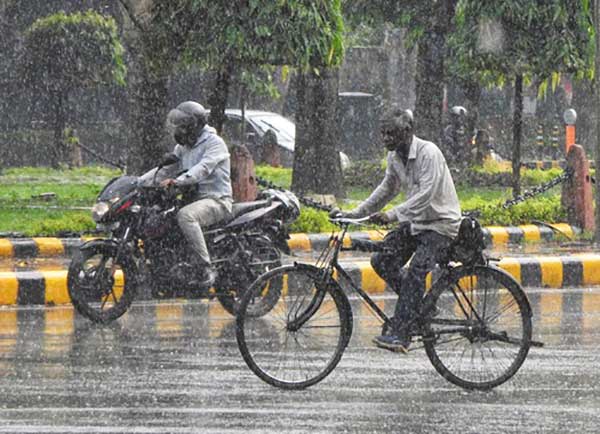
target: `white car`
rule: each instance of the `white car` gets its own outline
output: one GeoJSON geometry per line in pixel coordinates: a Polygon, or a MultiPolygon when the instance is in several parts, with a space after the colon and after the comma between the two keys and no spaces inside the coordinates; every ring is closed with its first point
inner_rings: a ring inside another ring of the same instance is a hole
{"type": "MultiPolygon", "coordinates": [[[[295,144],[295,125],[293,122],[279,114],[271,112],[254,110],[245,110],[245,117],[246,121],[245,130],[246,139],[242,142],[242,114],[240,109],[226,109],[225,112],[227,119],[223,127],[222,136],[229,145],[245,143],[254,158],[255,162],[261,161],[263,137],[270,128],[275,132],[280,150],[281,163],[283,167],[292,167],[295,144]]],[[[350,165],[350,161],[346,154],[340,152],[340,157],[343,170],[350,165]]]]}

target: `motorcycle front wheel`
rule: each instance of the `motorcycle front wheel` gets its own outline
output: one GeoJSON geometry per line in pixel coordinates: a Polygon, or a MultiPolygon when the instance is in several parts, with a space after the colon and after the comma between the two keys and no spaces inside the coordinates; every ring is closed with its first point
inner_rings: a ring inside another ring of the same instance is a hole
{"type": "MultiPolygon", "coordinates": [[[[226,279],[227,283],[216,288],[216,296],[226,311],[235,316],[239,309],[242,297],[253,282],[261,275],[281,265],[281,253],[267,236],[257,234],[244,237],[239,241],[244,251],[240,260],[244,263],[233,263],[230,271],[233,275],[226,279]]],[[[265,315],[277,304],[282,292],[283,282],[272,280],[249,302],[246,311],[246,316],[259,317],[265,315]]]]}
{"type": "Polygon", "coordinates": [[[117,248],[114,244],[104,243],[99,243],[79,250],[71,262],[68,272],[67,283],[69,294],[73,305],[78,312],[92,321],[98,323],[108,323],[122,316],[130,306],[135,296],[136,288],[136,268],[133,258],[123,255],[117,259],[117,248]]]}

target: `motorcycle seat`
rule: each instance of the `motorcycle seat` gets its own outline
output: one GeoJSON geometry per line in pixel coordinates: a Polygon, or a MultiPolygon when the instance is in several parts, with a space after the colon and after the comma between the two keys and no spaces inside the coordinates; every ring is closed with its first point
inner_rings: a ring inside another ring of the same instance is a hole
{"type": "Polygon", "coordinates": [[[249,202],[242,202],[234,203],[232,207],[232,218],[235,218],[241,215],[260,208],[270,206],[272,202],[270,198],[265,200],[261,200],[249,202]]]}

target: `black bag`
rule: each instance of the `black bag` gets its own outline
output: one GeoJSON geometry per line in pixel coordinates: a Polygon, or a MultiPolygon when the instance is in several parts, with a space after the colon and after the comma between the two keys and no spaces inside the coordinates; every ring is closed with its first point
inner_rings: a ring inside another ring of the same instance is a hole
{"type": "Polygon", "coordinates": [[[459,229],[458,235],[453,244],[453,249],[452,260],[463,263],[465,265],[472,265],[482,260],[482,253],[485,248],[485,245],[483,233],[480,223],[473,217],[465,217],[461,222],[459,229]]]}

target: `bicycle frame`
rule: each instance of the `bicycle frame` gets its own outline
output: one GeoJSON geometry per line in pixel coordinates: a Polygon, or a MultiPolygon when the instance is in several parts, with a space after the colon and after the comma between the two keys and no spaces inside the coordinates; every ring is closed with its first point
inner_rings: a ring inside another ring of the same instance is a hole
{"type": "MultiPolygon", "coordinates": [[[[391,326],[391,319],[383,311],[360,286],[356,284],[352,278],[339,263],[338,259],[340,251],[351,251],[355,249],[343,247],[343,241],[349,226],[354,221],[349,221],[342,224],[342,230],[337,234],[332,234],[329,245],[322,253],[317,262],[317,265],[320,261],[324,266],[318,268],[323,268],[324,273],[327,273],[327,278],[335,281],[337,285],[342,277],[350,286],[387,326],[391,326]],[[338,280],[333,277],[334,269],[338,274],[338,280]],[[331,253],[331,259],[327,260],[331,253]]],[[[319,307],[324,297],[326,288],[318,288],[317,296],[311,302],[305,311],[297,320],[292,322],[288,327],[290,331],[298,330],[314,313],[319,307]]]]}
{"type": "MultiPolygon", "coordinates": [[[[349,226],[358,220],[340,219],[342,230],[336,234],[332,234],[329,246],[321,254],[317,261],[316,266],[322,269],[327,274],[327,278],[333,280],[338,286],[342,278],[350,287],[372,310],[384,324],[384,328],[392,326],[391,318],[385,313],[361,287],[355,283],[351,276],[347,273],[338,260],[340,251],[355,251],[355,249],[343,247],[343,242],[349,226]],[[333,276],[334,271],[338,274],[337,280],[333,276]]],[[[287,327],[291,331],[297,331],[318,309],[324,297],[326,288],[317,288],[318,292],[304,312],[287,327]]],[[[436,323],[457,326],[457,329],[448,329],[443,332],[449,334],[466,330],[483,322],[471,306],[466,307],[477,316],[474,321],[440,320],[431,319],[432,323],[436,323]]],[[[443,269],[442,274],[430,289],[432,292],[439,284],[448,287],[451,280],[450,270],[443,269]]],[[[417,317],[405,325],[410,328],[414,323],[419,323],[422,317],[417,317]]],[[[425,316],[433,307],[425,303],[424,310],[425,316]]],[[[465,308],[459,300],[453,288],[452,292],[464,312],[465,308]]],[[[465,297],[466,302],[470,305],[469,299],[465,297]]]]}

